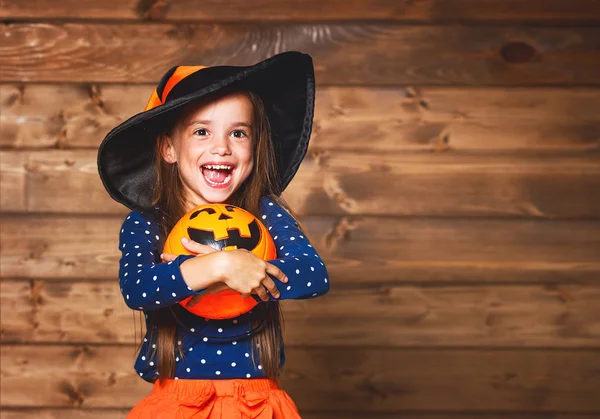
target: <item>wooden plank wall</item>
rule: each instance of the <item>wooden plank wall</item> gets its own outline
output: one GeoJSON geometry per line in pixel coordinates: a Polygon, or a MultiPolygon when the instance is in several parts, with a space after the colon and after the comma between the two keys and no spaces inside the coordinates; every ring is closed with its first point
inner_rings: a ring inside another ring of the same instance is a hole
{"type": "Polygon", "coordinates": [[[110,200],[97,179],[96,149],[108,129],[141,109],[161,74],[173,64],[251,64],[283,50],[302,50],[314,56],[318,89],[315,125],[309,154],[285,196],[299,213],[331,273],[332,292],[322,299],[286,303],[288,361],[283,382],[306,418],[523,419],[527,418],[588,419],[600,416],[600,88],[600,5],[597,0],[303,0],[219,1],[165,0],[2,0],[0,10],[3,21],[0,47],[1,277],[1,410],[3,418],[120,418],[151,389],[133,373],[135,318],[123,303],[117,287],[117,232],[126,210],[110,200]]]}

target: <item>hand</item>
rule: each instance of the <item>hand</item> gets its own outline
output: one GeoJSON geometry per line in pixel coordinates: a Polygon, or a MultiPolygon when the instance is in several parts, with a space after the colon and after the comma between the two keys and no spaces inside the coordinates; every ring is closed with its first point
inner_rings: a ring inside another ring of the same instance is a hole
{"type": "MultiPolygon", "coordinates": [[[[199,256],[216,252],[219,250],[217,250],[210,246],[201,244],[191,240],[185,237],[181,237],[181,241],[184,247],[190,252],[199,256]]],[[[167,253],[162,253],[160,257],[162,260],[167,262],[175,260],[178,255],[167,253]]]]}
{"type": "MultiPolygon", "coordinates": [[[[181,241],[184,247],[190,252],[199,256],[216,252],[218,251],[210,246],[201,244],[182,236],[181,241]]],[[[203,295],[218,293],[228,288],[224,283],[217,283],[209,287],[200,295],[195,296],[186,303],[186,307],[192,307],[200,301],[203,295]]],[[[175,260],[178,255],[167,253],[162,253],[160,256],[163,261],[167,262],[175,260]]]]}
{"type": "Polygon", "coordinates": [[[265,261],[257,257],[246,249],[237,249],[235,250],[220,252],[217,268],[222,281],[231,289],[241,293],[244,298],[256,293],[262,301],[269,301],[268,292],[275,298],[279,298],[280,293],[275,284],[268,274],[273,276],[283,283],[287,283],[288,279],[284,273],[276,266],[265,261]]]}

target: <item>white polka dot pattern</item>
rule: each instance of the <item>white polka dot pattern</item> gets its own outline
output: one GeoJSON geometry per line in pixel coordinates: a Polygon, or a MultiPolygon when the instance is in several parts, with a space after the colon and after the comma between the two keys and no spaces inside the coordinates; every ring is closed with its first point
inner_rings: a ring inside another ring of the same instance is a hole
{"type": "MultiPolygon", "coordinates": [[[[120,287],[125,302],[132,309],[145,311],[147,325],[151,325],[151,315],[155,310],[173,305],[185,298],[199,293],[190,289],[184,281],[179,268],[180,263],[191,256],[180,256],[172,263],[161,263],[159,258],[162,248],[159,229],[154,213],[134,211],[128,215],[121,228],[119,248],[122,252],[119,274],[120,287]]],[[[176,349],[175,377],[179,379],[200,379],[261,378],[265,376],[256,356],[252,355],[251,339],[239,337],[241,333],[251,329],[256,315],[252,311],[234,319],[211,320],[189,315],[187,327],[177,326],[178,339],[176,343],[183,355],[176,349]],[[227,336],[238,336],[228,341],[227,336]]],[[[261,220],[269,230],[277,249],[277,259],[269,261],[283,271],[290,281],[286,285],[274,279],[281,294],[280,299],[306,299],[318,297],[329,291],[329,276],[323,262],[289,213],[265,197],[261,202],[261,220]]],[[[134,367],[142,379],[151,382],[157,378],[156,344],[151,335],[147,334],[134,367]]],[[[285,361],[285,355],[282,349],[282,365],[285,361]]]]}
{"type": "Polygon", "coordinates": [[[128,307],[135,310],[154,310],[169,306],[181,300],[197,293],[189,289],[182,277],[179,266],[182,261],[193,256],[180,256],[175,264],[162,263],[153,256],[161,253],[158,249],[163,245],[158,241],[148,241],[145,236],[151,230],[158,236],[158,226],[150,214],[135,211],[130,213],[123,223],[121,230],[119,248],[123,250],[120,262],[119,279],[123,294],[129,296],[125,301],[128,307]],[[122,249],[134,248],[136,252],[127,253],[122,249]]]}
{"type": "MultiPolygon", "coordinates": [[[[277,260],[268,261],[276,266],[288,276],[289,283],[285,286],[275,279],[276,284],[281,284],[278,288],[281,293],[279,300],[292,299],[304,299],[315,298],[328,292],[330,287],[327,281],[322,279],[329,277],[325,265],[321,261],[320,256],[316,253],[292,216],[282,208],[266,199],[261,202],[261,211],[263,215],[263,223],[269,228],[277,250],[277,260]]],[[[271,296],[269,300],[277,300],[271,296]]]]}

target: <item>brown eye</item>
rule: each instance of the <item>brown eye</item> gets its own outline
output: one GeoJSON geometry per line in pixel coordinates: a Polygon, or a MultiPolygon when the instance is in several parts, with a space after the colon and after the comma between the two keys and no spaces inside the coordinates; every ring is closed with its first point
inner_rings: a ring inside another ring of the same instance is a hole
{"type": "Polygon", "coordinates": [[[198,129],[193,132],[194,135],[198,135],[202,136],[206,135],[207,130],[203,128],[199,129],[198,129]]]}
{"type": "Polygon", "coordinates": [[[239,138],[243,138],[248,136],[246,132],[242,130],[235,130],[233,131],[234,137],[239,138]],[[241,136],[235,135],[237,134],[242,134],[241,136]]]}

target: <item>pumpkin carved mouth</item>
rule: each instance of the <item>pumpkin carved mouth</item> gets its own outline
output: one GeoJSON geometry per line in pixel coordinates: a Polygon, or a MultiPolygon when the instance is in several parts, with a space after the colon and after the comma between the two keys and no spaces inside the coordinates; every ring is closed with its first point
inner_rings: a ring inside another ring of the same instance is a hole
{"type": "Polygon", "coordinates": [[[228,228],[227,231],[230,236],[222,239],[215,238],[214,231],[200,230],[189,227],[187,229],[189,237],[194,241],[208,245],[216,249],[221,250],[227,247],[235,246],[239,249],[245,249],[251,251],[257,246],[261,239],[261,231],[255,219],[248,225],[250,232],[250,237],[243,237],[238,228],[228,228]]]}

